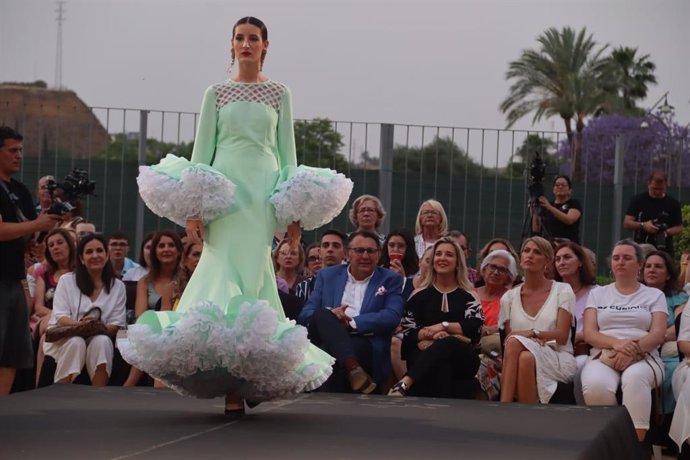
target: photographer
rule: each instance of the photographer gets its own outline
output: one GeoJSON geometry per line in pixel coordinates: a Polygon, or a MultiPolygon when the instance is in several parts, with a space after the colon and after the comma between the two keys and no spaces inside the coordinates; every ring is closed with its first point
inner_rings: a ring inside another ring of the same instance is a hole
{"type": "Polygon", "coordinates": [[[634,240],[638,243],[648,243],[674,257],[673,237],[682,231],[682,220],[680,202],[666,194],[667,186],[667,177],[663,171],[654,171],[648,178],[648,190],[633,197],[626,212],[624,220],[624,228],[634,231],[634,240]]]}
{"type": "Polygon", "coordinates": [[[542,209],[541,213],[542,217],[541,222],[536,212],[533,214],[532,225],[533,232],[538,234],[542,232],[542,222],[546,230],[545,234],[551,239],[557,238],[562,239],[566,239],[579,244],[579,225],[582,214],[582,208],[579,202],[571,197],[572,189],[572,184],[570,178],[565,175],[557,175],[553,182],[553,188],[554,200],[550,201],[543,195],[538,198],[538,202],[542,209]]]}
{"type": "Polygon", "coordinates": [[[11,128],[0,126],[0,317],[0,396],[8,394],[12,387],[17,369],[30,368],[33,364],[33,353],[29,325],[29,315],[22,283],[25,278],[24,255],[25,242],[24,237],[29,236],[36,232],[50,230],[59,218],[55,216],[43,213],[36,217],[33,200],[29,191],[24,185],[12,178],[20,169],[23,152],[23,137],[11,128]]]}

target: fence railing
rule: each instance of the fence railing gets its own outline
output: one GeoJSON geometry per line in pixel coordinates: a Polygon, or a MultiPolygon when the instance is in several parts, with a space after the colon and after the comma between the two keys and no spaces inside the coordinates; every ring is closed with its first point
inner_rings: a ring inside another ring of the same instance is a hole
{"type": "MultiPolygon", "coordinates": [[[[337,168],[354,180],[353,199],[364,193],[381,197],[387,212],[382,231],[403,227],[413,230],[419,204],[426,199],[435,198],[443,204],[449,217],[450,228],[462,230],[470,235],[475,252],[491,238],[501,235],[519,245],[528,217],[527,171],[535,149],[550,160],[543,183],[549,197],[553,175],[571,170],[568,161],[557,154],[560,145],[568,142],[565,133],[552,132],[393,124],[350,121],[298,120],[296,124],[298,161],[316,166],[337,168]]],[[[12,126],[24,135],[25,157],[18,179],[32,188],[41,176],[50,174],[60,179],[74,167],[84,168],[97,183],[97,195],[86,197],[85,217],[103,232],[122,230],[133,236],[138,245],[145,232],[175,226],[146,210],[138,197],[136,181],[139,165],[153,163],[171,151],[188,155],[194,137],[198,115],[194,113],[100,107],[19,104],[0,100],[0,124],[12,126]]],[[[619,137],[617,142],[623,156],[624,175],[622,183],[614,184],[613,175],[616,139],[605,139],[598,154],[592,146],[583,158],[582,177],[574,181],[573,196],[581,202],[584,211],[581,227],[581,241],[601,256],[607,253],[617,235],[626,234],[622,227],[622,212],[633,194],[646,190],[646,175],[652,169],[669,167],[678,179],[670,190],[682,203],[690,197],[690,188],[681,182],[684,159],[679,158],[676,168],[649,160],[640,161],[642,147],[619,137]]],[[[353,230],[346,209],[329,226],[347,232],[353,230]]],[[[305,240],[314,240],[321,234],[318,230],[304,235],[305,240]]]]}

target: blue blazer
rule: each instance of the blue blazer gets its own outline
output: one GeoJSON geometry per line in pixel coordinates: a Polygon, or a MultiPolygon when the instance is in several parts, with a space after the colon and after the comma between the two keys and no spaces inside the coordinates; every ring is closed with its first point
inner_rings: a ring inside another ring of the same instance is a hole
{"type": "MultiPolygon", "coordinates": [[[[390,345],[392,333],[401,321],[404,305],[402,294],[403,278],[395,272],[381,267],[376,267],[365,293],[360,313],[354,320],[357,326],[357,332],[367,337],[372,343],[374,369],[372,377],[379,384],[384,382],[388,377],[391,369],[390,354],[390,345]]],[[[321,269],[317,274],[315,288],[301,312],[297,321],[307,327],[316,308],[332,308],[340,306],[342,298],[348,277],[347,272],[349,266],[344,264],[321,269]]]]}

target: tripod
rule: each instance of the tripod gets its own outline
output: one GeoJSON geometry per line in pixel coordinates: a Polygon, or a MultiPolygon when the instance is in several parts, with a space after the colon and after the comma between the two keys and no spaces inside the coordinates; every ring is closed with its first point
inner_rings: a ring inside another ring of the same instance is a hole
{"type": "Polygon", "coordinates": [[[541,236],[547,240],[551,240],[551,235],[545,224],[544,215],[545,210],[542,207],[539,202],[539,197],[540,195],[532,194],[530,189],[530,197],[527,206],[527,212],[523,224],[521,238],[524,239],[533,236],[541,236]],[[540,231],[534,231],[532,223],[535,218],[539,225],[540,231]]]}

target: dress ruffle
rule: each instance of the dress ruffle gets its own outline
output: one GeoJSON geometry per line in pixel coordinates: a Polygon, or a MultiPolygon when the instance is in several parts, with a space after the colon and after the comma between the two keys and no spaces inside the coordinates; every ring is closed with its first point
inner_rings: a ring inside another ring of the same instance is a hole
{"type": "Polygon", "coordinates": [[[140,166],[137,180],[141,197],[152,212],[168,219],[184,227],[187,217],[200,217],[205,225],[217,218],[229,213],[234,202],[234,195],[236,187],[225,175],[209,166],[201,164],[193,164],[184,158],[169,154],[154,166],[140,166]]]}
{"type": "Polygon", "coordinates": [[[328,168],[315,168],[302,165],[297,167],[289,166],[283,169],[280,179],[270,199],[276,211],[276,219],[280,224],[286,225],[299,220],[304,230],[312,230],[327,224],[337,216],[346,204],[352,191],[353,182],[342,174],[328,168]]]}
{"type": "Polygon", "coordinates": [[[210,398],[232,393],[257,401],[286,397],[317,388],[326,381],[332,371],[333,358],[308,342],[306,329],[289,321],[279,321],[276,311],[265,301],[238,295],[231,301],[226,313],[218,306],[209,302],[204,302],[194,305],[185,313],[148,311],[128,330],[128,338],[118,340],[118,346],[125,360],[163,382],[179,393],[204,398],[210,398]]]}

